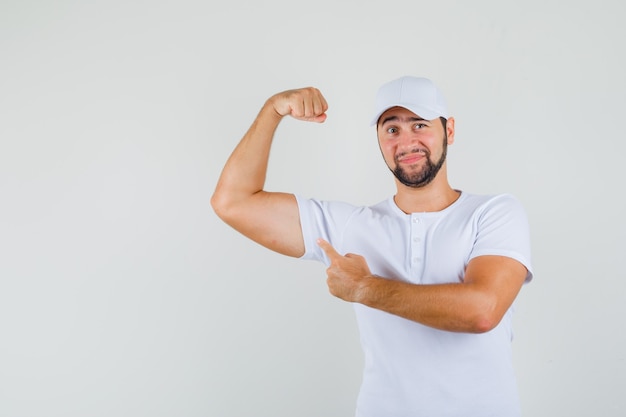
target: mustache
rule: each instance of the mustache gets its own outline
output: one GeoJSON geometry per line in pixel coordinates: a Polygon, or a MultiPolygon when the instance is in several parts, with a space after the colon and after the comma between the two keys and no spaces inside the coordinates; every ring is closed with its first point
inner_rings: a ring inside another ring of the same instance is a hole
{"type": "Polygon", "coordinates": [[[424,154],[427,158],[430,158],[430,152],[428,149],[420,147],[415,147],[411,149],[406,151],[404,151],[399,153],[394,156],[394,159],[397,161],[405,156],[409,154],[418,153],[424,154]]]}

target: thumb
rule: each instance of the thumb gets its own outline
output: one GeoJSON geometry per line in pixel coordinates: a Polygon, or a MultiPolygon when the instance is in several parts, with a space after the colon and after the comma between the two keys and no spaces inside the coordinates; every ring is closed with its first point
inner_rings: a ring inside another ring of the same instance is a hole
{"type": "Polygon", "coordinates": [[[310,122],[323,123],[325,122],[327,118],[327,114],[326,113],[322,113],[317,115],[311,116],[296,116],[292,110],[291,115],[291,116],[297,120],[310,122]]]}
{"type": "Polygon", "coordinates": [[[323,113],[319,115],[314,117],[311,121],[319,123],[324,123],[327,118],[327,114],[325,113],[323,113]]]}
{"type": "Polygon", "coordinates": [[[334,249],[334,248],[330,243],[325,240],[321,238],[318,238],[317,241],[318,246],[322,249],[331,260],[335,259],[342,256],[334,249]]]}

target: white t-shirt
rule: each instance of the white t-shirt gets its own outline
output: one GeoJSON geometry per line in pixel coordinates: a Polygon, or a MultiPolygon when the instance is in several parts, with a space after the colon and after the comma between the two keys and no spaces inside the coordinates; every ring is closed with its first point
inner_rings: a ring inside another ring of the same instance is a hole
{"type": "MultiPolygon", "coordinates": [[[[511,308],[497,327],[489,332],[481,334],[456,333],[434,329],[409,320],[358,304],[354,304],[365,360],[363,380],[357,404],[356,417],[487,417],[517,417],[521,414],[511,356],[511,308]]],[[[463,282],[465,267],[472,258],[483,255],[501,255],[516,259],[528,268],[527,282],[532,279],[529,229],[526,215],[520,203],[510,195],[482,196],[463,193],[454,203],[442,211],[406,214],[398,208],[392,197],[372,207],[359,207],[339,202],[327,202],[297,197],[306,251],[302,258],[329,263],[323,251],[315,243],[320,236],[330,242],[339,253],[354,253],[364,256],[373,274],[417,284],[429,284],[463,282]]]]}

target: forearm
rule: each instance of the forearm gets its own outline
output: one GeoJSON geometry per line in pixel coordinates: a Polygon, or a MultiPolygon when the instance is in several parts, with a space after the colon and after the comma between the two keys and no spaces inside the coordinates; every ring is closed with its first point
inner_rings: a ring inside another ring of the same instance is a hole
{"type": "Polygon", "coordinates": [[[496,304],[490,295],[473,284],[459,283],[428,285],[419,285],[370,275],[363,280],[355,302],[399,316],[438,329],[457,332],[480,333],[491,330],[500,320],[495,313],[496,304]]]}
{"type": "Polygon", "coordinates": [[[226,162],[211,199],[211,205],[218,216],[229,225],[249,238],[270,249],[289,256],[299,257],[304,254],[304,246],[297,202],[294,194],[264,191],[265,182],[270,151],[276,129],[283,117],[290,116],[298,120],[322,123],[326,118],[327,103],[317,89],[309,87],[304,89],[288,90],[270,97],[265,103],[251,126],[226,162]]]}
{"type": "Polygon", "coordinates": [[[267,100],[251,126],[231,155],[224,168],[211,201],[214,208],[220,215],[230,212],[233,207],[241,207],[241,203],[263,190],[265,181],[270,150],[275,131],[282,118],[289,115],[299,120],[321,123],[325,121],[326,117],[327,104],[324,98],[316,88],[309,87],[301,89],[284,91],[273,96],[267,100]]]}
{"type": "Polygon", "coordinates": [[[480,256],[473,259],[467,265],[462,283],[423,285],[385,278],[372,274],[363,256],[351,253],[342,256],[326,241],[320,238],[317,242],[331,262],[327,270],[327,282],[331,294],[346,301],[359,303],[380,310],[438,329],[457,332],[480,333],[493,329],[500,321],[515,299],[527,275],[527,268],[515,259],[502,256],[480,256]]]}
{"type": "Polygon", "coordinates": [[[267,169],[270,150],[275,131],[282,117],[275,112],[272,106],[266,103],[251,126],[226,162],[212,198],[212,204],[217,211],[220,207],[227,207],[238,202],[263,190],[267,169]]]}

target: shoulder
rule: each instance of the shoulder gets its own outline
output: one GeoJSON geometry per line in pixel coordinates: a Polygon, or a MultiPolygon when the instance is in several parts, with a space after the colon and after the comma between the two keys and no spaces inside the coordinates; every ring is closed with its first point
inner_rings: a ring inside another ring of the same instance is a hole
{"type": "Polygon", "coordinates": [[[302,259],[313,259],[327,262],[328,259],[316,243],[316,239],[321,237],[332,244],[340,252],[344,246],[346,235],[352,236],[354,231],[361,233],[367,232],[371,234],[374,229],[385,222],[381,221],[382,213],[386,211],[384,202],[371,206],[361,206],[339,201],[321,200],[296,196],[300,214],[300,223],[305,244],[305,254],[302,259]]]}
{"type": "Polygon", "coordinates": [[[531,266],[530,231],[527,215],[521,202],[512,194],[505,193],[494,195],[472,196],[475,206],[473,217],[473,222],[476,232],[476,236],[471,258],[483,255],[498,255],[512,258],[523,264],[529,270],[525,281],[530,281],[533,275],[531,266]]]}
{"type": "Polygon", "coordinates": [[[508,193],[484,195],[463,193],[462,198],[459,200],[458,209],[466,213],[468,212],[472,212],[477,215],[486,214],[503,213],[512,212],[520,214],[524,214],[524,208],[520,201],[513,195],[508,193]]]}
{"type": "Polygon", "coordinates": [[[455,224],[472,224],[475,230],[484,232],[489,231],[499,231],[504,232],[507,230],[524,230],[528,229],[528,221],[526,213],[522,204],[514,195],[508,193],[487,195],[483,195],[464,193],[460,199],[450,208],[450,214],[446,216],[446,220],[455,224]]]}
{"type": "Polygon", "coordinates": [[[513,195],[509,193],[493,194],[475,194],[463,192],[462,197],[460,200],[461,203],[467,206],[473,206],[477,207],[486,206],[513,205],[521,205],[518,199],[513,195]]]}
{"type": "Polygon", "coordinates": [[[301,210],[319,211],[324,213],[346,217],[350,217],[354,215],[373,214],[371,215],[391,213],[392,209],[388,199],[382,201],[373,205],[357,205],[341,201],[314,199],[316,198],[307,198],[300,195],[296,195],[296,200],[301,210]]]}
{"type": "Polygon", "coordinates": [[[296,200],[301,211],[310,211],[327,213],[332,214],[340,214],[347,215],[361,209],[360,207],[346,202],[340,201],[324,200],[304,197],[300,195],[296,195],[296,200]]]}
{"type": "Polygon", "coordinates": [[[467,211],[464,212],[467,217],[472,219],[471,221],[475,226],[478,233],[483,236],[492,235],[497,235],[504,239],[508,239],[514,236],[522,237],[527,240],[529,232],[529,226],[527,216],[523,206],[519,200],[511,194],[507,193],[502,194],[488,195],[468,195],[465,204],[467,211]]]}

